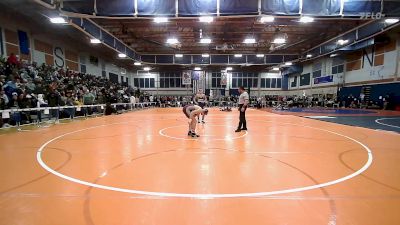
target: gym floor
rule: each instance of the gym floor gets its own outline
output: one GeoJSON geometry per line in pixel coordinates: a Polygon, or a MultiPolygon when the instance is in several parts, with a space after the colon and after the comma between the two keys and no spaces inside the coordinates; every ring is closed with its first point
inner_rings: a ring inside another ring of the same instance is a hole
{"type": "Polygon", "coordinates": [[[155,109],[95,118],[41,128],[25,127],[23,131],[0,134],[0,224],[59,225],[130,225],[134,224],[175,225],[241,225],[245,224],[258,225],[322,225],[355,225],[400,224],[400,137],[398,133],[328,122],[289,114],[281,115],[260,110],[247,111],[248,132],[234,133],[238,120],[238,111],[222,112],[212,108],[204,125],[200,124],[197,131],[202,137],[195,139],[187,137],[187,120],[179,108],[155,109]]]}

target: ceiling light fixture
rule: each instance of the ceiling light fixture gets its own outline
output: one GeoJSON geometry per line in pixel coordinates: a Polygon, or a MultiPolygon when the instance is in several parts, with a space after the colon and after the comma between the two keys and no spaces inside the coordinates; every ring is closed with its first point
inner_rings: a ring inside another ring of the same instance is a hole
{"type": "Polygon", "coordinates": [[[282,37],[276,37],[273,41],[272,43],[277,44],[282,44],[286,43],[286,39],[282,37]]]}
{"type": "Polygon", "coordinates": [[[260,22],[263,23],[269,22],[273,22],[275,18],[272,16],[263,16],[262,18],[261,16],[260,22]]]}
{"type": "Polygon", "coordinates": [[[253,38],[246,38],[243,42],[243,43],[248,44],[252,44],[256,43],[256,40],[253,38]]]}
{"type": "Polygon", "coordinates": [[[227,66],[226,71],[230,71],[234,69],[232,67],[228,67],[227,66]]]}
{"type": "Polygon", "coordinates": [[[169,21],[170,20],[166,17],[155,17],[153,20],[153,22],[158,23],[165,23],[169,21]]]}
{"type": "Polygon", "coordinates": [[[143,69],[146,71],[150,71],[152,69],[149,67],[144,67],[143,69]]]}
{"type": "Polygon", "coordinates": [[[183,54],[175,54],[175,57],[178,58],[182,58],[183,56],[183,54]]]}
{"type": "Polygon", "coordinates": [[[90,43],[94,44],[98,44],[102,42],[98,39],[94,38],[92,38],[91,40],[90,38],[90,43]]]}
{"type": "Polygon", "coordinates": [[[345,40],[341,39],[336,42],[340,45],[344,45],[348,43],[349,41],[350,40],[345,40]]]}
{"type": "Polygon", "coordinates": [[[397,18],[387,18],[386,20],[385,18],[385,23],[392,24],[399,22],[399,19],[397,18]]]}
{"type": "Polygon", "coordinates": [[[120,58],[126,58],[127,57],[126,54],[122,53],[119,53],[118,56],[120,58]]]}
{"type": "Polygon", "coordinates": [[[67,22],[64,18],[60,17],[53,17],[55,18],[50,18],[50,22],[54,24],[66,24],[67,22]]]}
{"type": "Polygon", "coordinates": [[[134,62],[135,67],[136,66],[140,66],[141,64],[141,62],[134,62]]]}
{"type": "Polygon", "coordinates": [[[275,71],[279,71],[281,69],[278,67],[273,67],[272,70],[275,71]]]}
{"type": "Polygon", "coordinates": [[[204,58],[206,58],[210,57],[210,55],[206,53],[204,54],[202,54],[203,59],[204,58]]]}
{"type": "Polygon", "coordinates": [[[334,53],[335,54],[331,54],[330,57],[332,58],[338,56],[338,54],[334,53]]]}
{"type": "Polygon", "coordinates": [[[304,16],[300,18],[299,22],[304,23],[309,23],[314,21],[314,18],[312,18],[314,17],[304,16]]]}
{"type": "Polygon", "coordinates": [[[209,23],[213,22],[214,18],[211,16],[203,16],[199,17],[199,20],[200,22],[209,23]]]}
{"type": "Polygon", "coordinates": [[[285,64],[286,66],[290,66],[294,64],[291,62],[286,62],[285,64]]]}
{"type": "Polygon", "coordinates": [[[238,58],[242,57],[242,54],[234,54],[234,57],[238,58]]]}
{"type": "Polygon", "coordinates": [[[194,70],[196,71],[200,71],[202,69],[199,67],[195,67],[194,70]]]}
{"type": "Polygon", "coordinates": [[[209,38],[201,38],[200,41],[200,43],[205,44],[209,44],[213,41],[209,38]]]}
{"type": "Polygon", "coordinates": [[[261,58],[265,57],[264,56],[264,54],[257,54],[256,57],[261,58]]]}
{"type": "Polygon", "coordinates": [[[312,56],[312,54],[308,54],[307,53],[306,58],[311,58],[312,56]]]}
{"type": "Polygon", "coordinates": [[[179,43],[178,39],[174,38],[168,38],[166,42],[168,44],[178,44],[179,43]]]}

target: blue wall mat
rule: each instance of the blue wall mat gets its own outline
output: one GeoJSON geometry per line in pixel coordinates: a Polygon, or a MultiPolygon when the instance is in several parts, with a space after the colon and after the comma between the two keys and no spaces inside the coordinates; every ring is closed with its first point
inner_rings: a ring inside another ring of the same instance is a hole
{"type": "Polygon", "coordinates": [[[171,16],[175,15],[175,0],[137,0],[138,9],[138,14],[143,16],[154,15],[160,15],[171,16]]]}
{"type": "Polygon", "coordinates": [[[179,15],[186,16],[194,15],[215,14],[217,13],[217,0],[182,0],[184,1],[179,1],[178,9],[179,15]]]}
{"type": "Polygon", "coordinates": [[[98,15],[102,15],[109,16],[107,15],[123,16],[127,16],[134,15],[135,10],[134,7],[134,1],[130,0],[111,0],[113,1],[107,0],[96,0],[96,5],[97,13],[98,15]]]}
{"type": "Polygon", "coordinates": [[[220,14],[230,15],[235,14],[257,14],[258,12],[258,0],[220,0],[220,14]]]}
{"type": "Polygon", "coordinates": [[[303,4],[302,11],[303,14],[310,14],[324,16],[336,16],[340,14],[340,0],[303,0],[303,4]]]}
{"type": "Polygon", "coordinates": [[[299,14],[299,0],[263,0],[262,2],[261,9],[263,13],[274,14],[286,14],[284,15],[291,14],[299,14]]]}
{"type": "Polygon", "coordinates": [[[82,1],[82,0],[80,1],[63,1],[63,7],[62,9],[67,11],[80,13],[85,14],[92,14],[95,12],[94,9],[94,0],[88,0],[82,1]]]}
{"type": "Polygon", "coordinates": [[[381,0],[352,0],[350,1],[346,1],[344,2],[344,6],[343,13],[346,15],[351,15],[358,16],[365,15],[364,13],[368,12],[373,13],[377,13],[381,11],[381,0]]]}

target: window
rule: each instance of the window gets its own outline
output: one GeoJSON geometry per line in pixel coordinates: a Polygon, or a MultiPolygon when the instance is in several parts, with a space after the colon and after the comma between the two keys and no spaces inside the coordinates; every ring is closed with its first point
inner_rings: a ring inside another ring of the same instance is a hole
{"type": "Polygon", "coordinates": [[[81,73],[86,73],[86,65],[81,64],[81,73]]]}
{"type": "Polygon", "coordinates": [[[304,74],[300,75],[300,86],[303,86],[310,85],[310,73],[306,73],[308,74],[304,74]]]}
{"type": "Polygon", "coordinates": [[[213,72],[211,75],[212,83],[211,81],[212,85],[212,88],[221,88],[225,87],[225,85],[221,85],[221,78],[222,76],[221,72],[213,72]]]}
{"type": "Polygon", "coordinates": [[[313,64],[312,70],[312,74],[313,78],[320,77],[322,76],[322,62],[317,62],[313,64]]]}
{"type": "Polygon", "coordinates": [[[160,74],[160,88],[181,88],[185,86],[183,85],[182,84],[182,77],[180,72],[163,72],[161,73],[160,74]]]}
{"type": "Polygon", "coordinates": [[[333,66],[332,69],[332,75],[340,73],[343,73],[344,67],[344,65],[335,65],[337,66],[333,66]]]}
{"type": "Polygon", "coordinates": [[[280,78],[261,78],[261,88],[281,88],[282,86],[282,79],[280,78]]]}
{"type": "Polygon", "coordinates": [[[144,83],[145,78],[139,78],[139,86],[140,88],[144,88],[145,86],[145,81],[144,83]]]}
{"type": "Polygon", "coordinates": [[[150,80],[150,87],[153,88],[155,87],[155,80],[156,79],[152,78],[150,80]]]}
{"type": "Polygon", "coordinates": [[[276,88],[282,88],[282,79],[281,78],[277,78],[277,84],[276,88]]]}
{"type": "Polygon", "coordinates": [[[243,86],[246,88],[257,88],[258,86],[258,75],[259,74],[255,73],[236,72],[232,73],[232,88],[237,88],[241,86],[243,86]]]}
{"type": "Polygon", "coordinates": [[[134,85],[135,87],[139,87],[139,78],[134,78],[134,85]]]}
{"type": "Polygon", "coordinates": [[[271,81],[271,88],[276,88],[276,78],[272,78],[271,81]]]}
{"type": "Polygon", "coordinates": [[[321,77],[322,73],[322,71],[320,70],[316,70],[318,71],[314,71],[313,74],[313,78],[320,77],[321,77]]]}
{"type": "Polygon", "coordinates": [[[4,53],[3,38],[3,33],[1,27],[0,29],[0,56],[2,56],[6,53],[4,53]]]}
{"type": "Polygon", "coordinates": [[[134,85],[135,87],[144,88],[155,88],[155,78],[134,78],[134,85]]]}
{"type": "Polygon", "coordinates": [[[297,87],[297,76],[294,76],[293,81],[291,83],[291,87],[297,87]]]}

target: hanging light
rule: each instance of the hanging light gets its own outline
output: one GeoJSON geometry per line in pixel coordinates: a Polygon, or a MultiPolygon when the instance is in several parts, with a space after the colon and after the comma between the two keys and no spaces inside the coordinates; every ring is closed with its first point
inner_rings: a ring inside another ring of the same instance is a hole
{"type": "Polygon", "coordinates": [[[261,16],[260,22],[263,23],[269,22],[273,22],[275,18],[272,16],[263,16],[262,18],[261,16]]]}
{"type": "Polygon", "coordinates": [[[65,24],[68,22],[62,17],[54,17],[49,19],[51,23],[58,24],[65,24]]]}
{"type": "Polygon", "coordinates": [[[200,41],[200,43],[205,44],[209,44],[213,41],[209,38],[201,38],[200,41]]]}
{"type": "Polygon", "coordinates": [[[90,38],[90,43],[94,44],[98,44],[102,42],[98,39],[94,38],[92,38],[91,40],[90,38]]]}
{"type": "Polygon", "coordinates": [[[178,44],[179,42],[180,41],[176,38],[168,38],[166,42],[168,44],[178,44]]]}
{"type": "Polygon", "coordinates": [[[211,16],[203,16],[199,17],[199,20],[200,22],[209,23],[213,22],[214,18],[211,16]]]}
{"type": "Polygon", "coordinates": [[[256,43],[256,39],[252,38],[246,38],[243,42],[243,43],[248,44],[252,44],[256,43]]]}
{"type": "Polygon", "coordinates": [[[169,21],[170,20],[166,17],[156,17],[152,20],[156,23],[165,23],[169,21]]]}
{"type": "Polygon", "coordinates": [[[314,18],[312,17],[306,16],[302,16],[299,21],[299,22],[304,23],[309,23],[314,21],[314,18]]]}

